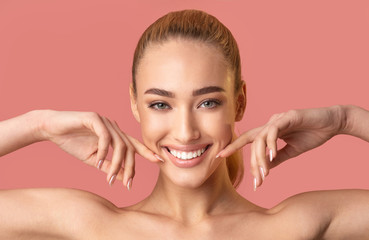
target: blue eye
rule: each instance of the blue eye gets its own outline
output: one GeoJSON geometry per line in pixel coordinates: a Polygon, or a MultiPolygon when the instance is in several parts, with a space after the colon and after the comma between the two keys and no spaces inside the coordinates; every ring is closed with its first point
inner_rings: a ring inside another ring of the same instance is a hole
{"type": "Polygon", "coordinates": [[[157,110],[161,110],[170,109],[170,106],[165,103],[161,102],[155,102],[157,103],[153,103],[149,105],[149,109],[150,108],[157,110]]]}
{"type": "Polygon", "coordinates": [[[217,100],[213,99],[209,99],[211,100],[206,100],[201,103],[199,107],[209,108],[211,108],[209,109],[214,108],[218,106],[221,105],[221,102],[217,100]]]}

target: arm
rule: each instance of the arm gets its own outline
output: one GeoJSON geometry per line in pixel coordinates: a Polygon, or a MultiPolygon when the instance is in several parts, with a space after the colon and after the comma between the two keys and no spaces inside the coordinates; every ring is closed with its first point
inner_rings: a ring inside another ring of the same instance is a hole
{"type": "Polygon", "coordinates": [[[113,204],[102,198],[94,194],[78,190],[66,189],[24,189],[20,190],[10,190],[0,191],[0,239],[36,239],[40,240],[45,239],[95,239],[90,236],[94,234],[100,219],[112,214],[117,209],[113,204]]]}
{"type": "MultiPolygon", "coordinates": [[[[107,206],[109,202],[89,193],[76,190],[60,189],[19,189],[15,190],[0,190],[0,239],[72,239],[86,237],[80,234],[88,232],[82,230],[87,228],[86,223],[94,219],[90,214],[99,211],[103,212],[103,205],[107,206]]],[[[44,121],[50,112],[49,110],[35,110],[5,121],[0,122],[0,157],[18,149],[36,142],[46,140],[43,127],[45,126],[44,121]]]]}
{"type": "Polygon", "coordinates": [[[363,140],[369,142],[369,111],[359,107],[351,105],[347,105],[349,106],[342,106],[343,110],[345,113],[345,120],[344,118],[345,124],[340,133],[345,134],[351,135],[362,139],[363,140]]]}
{"type": "MultiPolygon", "coordinates": [[[[331,205],[333,217],[325,235],[327,239],[369,239],[369,190],[337,190],[325,197],[325,201],[331,205]]],[[[351,105],[346,106],[342,106],[345,113],[345,124],[340,133],[354,136],[360,138],[365,141],[369,142],[369,112],[362,108],[351,105]]]]}
{"type": "MultiPolygon", "coordinates": [[[[91,166],[96,166],[102,159],[101,169],[108,174],[108,182],[112,184],[111,179],[123,180],[126,187],[128,179],[134,176],[134,156],[136,152],[154,162],[159,162],[153,152],[138,141],[122,132],[114,121],[114,124],[108,119],[91,112],[74,112],[46,110],[36,110],[8,120],[0,122],[0,155],[4,155],[22,147],[38,141],[48,140],[54,142],[62,149],[91,166]],[[111,161],[105,159],[110,145],[113,149],[113,156],[111,161]],[[124,171],[122,165],[124,161],[124,171]]],[[[86,230],[96,225],[96,216],[101,216],[109,210],[116,209],[112,204],[92,194],[75,190],[55,189],[0,190],[0,239],[18,239],[35,237],[37,239],[60,239],[92,239],[83,235],[91,232],[86,230]]]]}
{"type": "Polygon", "coordinates": [[[135,162],[134,155],[137,153],[154,163],[159,161],[153,152],[137,140],[121,131],[117,124],[104,117],[92,112],[52,111],[54,110],[35,110],[20,116],[0,122],[0,156],[1,156],[33,143],[47,140],[55,143],[63,150],[81,160],[88,165],[97,167],[107,173],[107,180],[111,185],[115,179],[123,180],[124,185],[127,186],[129,179],[134,177],[134,170],[135,162]],[[113,152],[111,161],[105,159],[108,153],[109,146],[112,146],[113,152]],[[124,164],[124,171],[122,165],[122,164],[124,164]]]}
{"type": "Polygon", "coordinates": [[[0,157],[6,154],[28,145],[42,140],[41,136],[38,134],[39,132],[40,121],[36,121],[40,117],[39,115],[44,113],[37,111],[32,111],[25,114],[0,122],[0,157]]]}
{"type": "MultiPolygon", "coordinates": [[[[269,122],[263,126],[251,130],[241,135],[238,139],[228,146],[221,152],[221,156],[228,156],[235,150],[247,144],[252,143],[251,152],[252,150],[251,164],[252,172],[255,177],[257,185],[260,185],[263,179],[260,175],[259,168],[264,168],[267,175],[269,169],[289,159],[323,144],[335,135],[342,134],[348,134],[369,141],[369,131],[367,127],[369,120],[369,112],[360,107],[350,106],[335,106],[324,108],[293,110],[285,113],[273,115],[269,122]],[[277,138],[284,140],[287,144],[281,149],[277,150],[277,138]],[[271,154],[265,149],[272,149],[271,154]]],[[[320,191],[300,194],[284,201],[273,210],[280,210],[288,215],[289,223],[297,221],[312,232],[314,230],[318,239],[369,239],[369,190],[339,190],[337,191],[320,191]]]]}
{"type": "Polygon", "coordinates": [[[278,219],[285,219],[287,224],[286,229],[289,229],[302,239],[328,239],[336,240],[345,239],[356,240],[369,239],[369,194],[367,190],[353,190],[340,190],[320,191],[308,192],[295,195],[285,200],[271,210],[271,212],[278,213],[278,219]],[[291,222],[295,223],[291,230],[291,222]]]}
{"type": "Polygon", "coordinates": [[[369,112],[361,108],[350,105],[346,106],[337,105],[329,107],[310,109],[291,110],[287,112],[278,114],[274,114],[266,124],[260,127],[252,129],[239,136],[234,142],[230,144],[218,154],[222,157],[227,157],[237,150],[252,142],[251,149],[251,171],[255,178],[255,188],[261,185],[264,178],[269,174],[269,169],[277,166],[287,160],[295,157],[305,152],[320,146],[336,135],[341,134],[347,134],[358,137],[369,142],[369,130],[366,126],[369,121],[369,112]],[[286,144],[283,148],[277,149],[277,139],[282,139],[286,144]]]}
{"type": "MultiPolygon", "coordinates": [[[[332,212],[332,218],[329,226],[325,234],[326,239],[359,239],[369,239],[369,190],[338,190],[331,193],[327,192],[327,196],[323,196],[326,203],[330,204],[330,208],[332,212]]],[[[319,207],[315,209],[319,212],[319,207]]]]}

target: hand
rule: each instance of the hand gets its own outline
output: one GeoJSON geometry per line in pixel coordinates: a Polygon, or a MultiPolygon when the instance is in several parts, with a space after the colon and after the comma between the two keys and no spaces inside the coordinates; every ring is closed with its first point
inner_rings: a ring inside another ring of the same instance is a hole
{"type": "Polygon", "coordinates": [[[121,131],[116,122],[112,122],[108,119],[92,112],[84,112],[58,111],[46,110],[43,123],[41,125],[41,133],[44,139],[49,140],[57,144],[60,148],[91,166],[96,166],[107,174],[107,180],[111,186],[116,179],[121,180],[129,190],[135,173],[135,153],[139,154],[145,158],[153,162],[158,162],[159,160],[151,150],[137,140],[121,131]],[[110,145],[113,147],[112,161],[105,161],[110,145]]]}
{"type": "Polygon", "coordinates": [[[341,106],[331,106],[333,107],[310,109],[296,110],[292,110],[285,113],[276,114],[271,117],[268,123],[263,126],[250,130],[241,135],[217,155],[221,157],[227,157],[237,150],[252,142],[251,149],[251,172],[254,177],[254,190],[261,185],[264,179],[268,174],[270,169],[289,159],[297,156],[302,153],[317,147],[321,145],[340,132],[344,125],[345,114],[341,106]],[[277,151],[277,141],[278,137],[287,143],[283,148],[277,151]],[[270,151],[267,153],[266,148],[270,151]]]}

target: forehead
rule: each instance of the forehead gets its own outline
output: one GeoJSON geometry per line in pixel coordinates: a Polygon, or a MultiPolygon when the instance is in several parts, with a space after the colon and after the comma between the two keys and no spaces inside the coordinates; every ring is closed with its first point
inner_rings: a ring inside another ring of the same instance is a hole
{"type": "Polygon", "coordinates": [[[223,55],[219,49],[209,44],[195,40],[171,39],[162,43],[156,43],[148,46],[139,64],[136,77],[137,83],[137,92],[143,91],[148,88],[155,87],[159,87],[174,91],[178,89],[200,88],[209,85],[220,86],[226,89],[232,88],[233,84],[232,77],[232,73],[223,55]]]}

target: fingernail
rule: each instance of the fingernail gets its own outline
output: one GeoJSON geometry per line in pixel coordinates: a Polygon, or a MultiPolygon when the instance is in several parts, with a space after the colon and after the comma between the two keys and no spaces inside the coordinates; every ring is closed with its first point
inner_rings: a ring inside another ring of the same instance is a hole
{"type": "Polygon", "coordinates": [[[109,184],[111,187],[114,182],[116,177],[116,176],[117,175],[113,175],[110,179],[109,184]]]}
{"type": "Polygon", "coordinates": [[[165,161],[159,156],[160,155],[155,154],[153,155],[159,160],[163,162],[165,161]]]}
{"type": "Polygon", "coordinates": [[[271,148],[269,151],[269,159],[271,163],[273,159],[273,152],[271,148]]]}
{"type": "Polygon", "coordinates": [[[100,170],[101,170],[101,165],[102,167],[103,160],[99,160],[97,168],[100,170]]]}
{"type": "Polygon", "coordinates": [[[222,151],[218,153],[215,158],[219,158],[221,154],[223,151],[222,151]]]}
{"type": "Polygon", "coordinates": [[[254,191],[256,191],[256,186],[257,182],[255,176],[254,178],[254,191]]]}
{"type": "Polygon", "coordinates": [[[260,167],[261,177],[262,175],[262,179],[264,182],[265,177],[265,173],[263,167],[260,167]]]}
{"type": "Polygon", "coordinates": [[[130,190],[132,186],[132,179],[131,177],[128,181],[127,185],[127,189],[130,190]]]}

